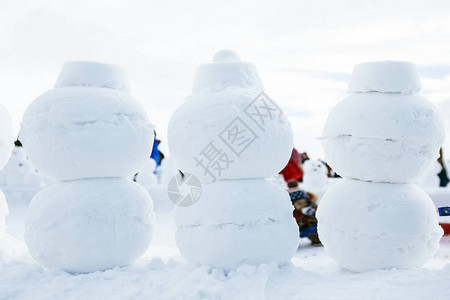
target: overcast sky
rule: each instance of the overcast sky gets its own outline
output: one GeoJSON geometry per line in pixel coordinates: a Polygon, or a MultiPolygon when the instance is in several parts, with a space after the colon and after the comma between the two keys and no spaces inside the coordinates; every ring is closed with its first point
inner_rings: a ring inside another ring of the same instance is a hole
{"type": "Polygon", "coordinates": [[[402,1],[388,0],[384,1],[340,0],[318,1],[246,1],[242,0],[212,1],[176,1],[96,0],[52,1],[40,0],[20,1],[0,0],[0,102],[10,111],[18,131],[21,117],[27,105],[40,94],[52,87],[64,62],[70,60],[89,60],[119,64],[128,71],[132,86],[132,95],[142,102],[164,143],[167,124],[173,111],[190,94],[196,65],[210,61],[217,50],[228,48],[237,51],[242,59],[256,64],[268,95],[278,102],[288,116],[295,132],[295,144],[300,151],[307,151],[315,158],[322,156],[321,145],[316,139],[320,134],[328,112],[343,97],[354,65],[360,62],[382,60],[404,60],[416,63],[422,78],[422,94],[441,107],[446,115],[450,114],[450,81],[450,1],[402,1]]]}

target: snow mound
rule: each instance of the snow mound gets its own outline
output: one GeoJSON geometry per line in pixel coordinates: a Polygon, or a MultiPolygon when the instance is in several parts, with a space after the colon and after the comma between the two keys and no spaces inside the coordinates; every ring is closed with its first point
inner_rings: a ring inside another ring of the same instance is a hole
{"type": "Polygon", "coordinates": [[[8,112],[4,106],[0,105],[0,171],[6,164],[11,154],[11,152],[14,146],[14,141],[15,139],[13,127],[12,120],[8,112]]]}
{"type": "Polygon", "coordinates": [[[396,268],[406,269],[421,266],[430,258],[438,248],[443,232],[438,223],[437,215],[432,201],[428,195],[416,185],[407,184],[372,183],[353,180],[344,180],[330,188],[321,200],[317,213],[319,235],[327,253],[342,267],[357,272],[370,270],[396,268]]]}
{"type": "Polygon", "coordinates": [[[152,227],[151,218],[152,202],[148,193],[140,186],[127,179],[115,178],[108,179],[88,179],[56,183],[39,192],[33,199],[30,204],[27,215],[25,234],[25,240],[32,256],[42,265],[49,268],[59,269],[73,273],[83,273],[97,271],[130,264],[142,255],[146,251],[152,236],[152,227]]]}
{"type": "Polygon", "coordinates": [[[168,141],[171,154],[175,157],[179,166],[182,171],[196,175],[204,184],[220,179],[261,178],[271,177],[283,169],[290,157],[293,145],[293,134],[288,119],[274,103],[263,97],[255,101],[258,95],[252,91],[244,90],[230,90],[220,93],[192,96],[175,111],[169,123],[168,130],[168,141]],[[270,113],[264,112],[265,116],[264,121],[252,114],[255,106],[263,106],[263,101],[273,109],[270,113]]]}
{"type": "Polygon", "coordinates": [[[295,252],[299,243],[298,227],[292,216],[292,207],[288,193],[284,190],[262,179],[253,179],[251,180],[234,180],[220,181],[204,186],[200,200],[195,205],[185,208],[177,207],[175,211],[175,219],[177,226],[176,242],[182,256],[191,262],[208,265],[228,270],[237,268],[243,264],[258,265],[264,263],[274,262],[280,265],[288,262],[295,252]]]}
{"type": "Polygon", "coordinates": [[[114,65],[95,62],[81,61],[70,61],[65,63],[55,85],[55,88],[59,87],[74,86],[81,86],[94,87],[109,88],[129,92],[130,90],[130,86],[128,77],[125,71],[121,67],[114,65]]]}
{"type": "Polygon", "coordinates": [[[371,92],[392,93],[411,94],[419,92],[421,88],[420,79],[415,64],[409,62],[395,61],[383,61],[379,62],[370,62],[358,64],[354,68],[348,90],[351,93],[355,93],[360,92],[364,93],[371,92]]]}
{"type": "Polygon", "coordinates": [[[221,50],[214,55],[213,62],[201,65],[197,68],[194,78],[193,89],[193,93],[194,95],[220,92],[229,89],[234,89],[238,88],[249,89],[259,92],[263,91],[264,89],[262,82],[254,65],[248,62],[241,61],[238,54],[231,50],[221,50]]]}
{"type": "Polygon", "coordinates": [[[422,97],[414,95],[367,93],[368,94],[354,94],[344,99],[333,108],[328,117],[323,130],[323,144],[326,162],[341,176],[363,180],[371,181],[401,183],[412,182],[419,176],[428,170],[439,155],[439,149],[444,141],[445,133],[443,119],[437,107],[422,97]]]}
{"type": "Polygon", "coordinates": [[[128,94],[115,89],[78,86],[70,86],[57,88],[47,91],[30,104],[24,114],[20,134],[20,138],[32,164],[37,168],[39,172],[60,181],[94,177],[130,177],[137,173],[147,161],[152,148],[153,140],[153,125],[150,124],[143,107],[128,94]]]}

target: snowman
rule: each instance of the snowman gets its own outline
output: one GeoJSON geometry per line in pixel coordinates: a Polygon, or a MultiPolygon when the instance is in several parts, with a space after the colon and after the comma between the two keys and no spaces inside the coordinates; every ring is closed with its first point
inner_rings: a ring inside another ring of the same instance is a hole
{"type": "Polygon", "coordinates": [[[168,132],[169,149],[183,173],[189,173],[199,179],[202,185],[201,196],[194,205],[187,207],[176,207],[175,220],[177,225],[176,242],[182,256],[191,262],[209,265],[227,270],[238,268],[243,263],[255,265],[272,262],[283,264],[290,260],[298,246],[298,227],[292,217],[292,208],[288,193],[281,187],[264,179],[274,177],[288,162],[293,146],[293,134],[289,123],[279,107],[263,93],[263,87],[255,66],[250,63],[242,61],[234,51],[223,50],[214,55],[213,62],[199,66],[196,72],[193,87],[193,93],[174,113],[169,123],[168,132]]]}
{"type": "Polygon", "coordinates": [[[92,272],[130,264],[145,252],[151,240],[152,230],[151,218],[152,202],[148,193],[139,185],[128,179],[139,171],[146,162],[151,151],[153,140],[153,127],[149,122],[143,107],[130,95],[127,76],[119,66],[100,63],[74,61],[65,64],[53,89],[46,92],[33,101],[24,113],[20,135],[22,142],[31,162],[39,172],[52,178],[58,182],[42,190],[32,199],[27,213],[25,229],[25,241],[33,258],[46,267],[77,273],[92,272]]]}
{"type": "Polygon", "coordinates": [[[307,190],[316,194],[323,194],[326,189],[328,185],[327,169],[325,165],[322,161],[309,159],[304,162],[302,167],[304,172],[303,181],[302,187],[307,190]]]}
{"type": "MultiPolygon", "coordinates": [[[[9,158],[11,154],[12,149],[14,146],[14,132],[11,118],[9,114],[5,108],[0,104],[0,170],[2,170],[7,163],[9,158]]],[[[5,196],[0,189],[0,233],[2,233],[6,230],[5,223],[5,218],[8,214],[8,208],[5,197],[5,196]]]]}
{"type": "Polygon", "coordinates": [[[22,146],[15,146],[8,162],[0,173],[0,187],[4,192],[8,206],[9,214],[6,218],[7,233],[19,239],[23,239],[24,226],[26,213],[29,203],[36,193],[40,191],[46,184],[44,179],[36,171],[27,158],[26,154],[22,146]]]}
{"type": "Polygon", "coordinates": [[[326,252],[342,267],[354,271],[362,271],[387,268],[412,268],[421,266],[430,258],[438,247],[443,232],[438,223],[436,211],[432,201],[426,193],[413,183],[423,173],[431,169],[439,154],[439,149],[444,139],[443,119],[435,106],[424,98],[417,94],[420,89],[420,81],[414,63],[387,61],[358,64],[352,74],[349,90],[353,94],[343,100],[332,109],[325,124],[323,132],[323,143],[326,160],[344,179],[330,188],[323,197],[317,211],[318,231],[326,252]]]}

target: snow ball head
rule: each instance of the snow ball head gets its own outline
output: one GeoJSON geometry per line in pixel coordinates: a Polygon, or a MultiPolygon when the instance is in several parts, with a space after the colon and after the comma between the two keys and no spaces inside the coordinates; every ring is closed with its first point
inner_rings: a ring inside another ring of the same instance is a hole
{"type": "MultiPolygon", "coordinates": [[[[290,157],[293,145],[293,133],[287,117],[279,110],[266,115],[263,124],[260,118],[244,113],[250,105],[248,112],[252,113],[251,106],[258,102],[253,102],[258,94],[244,90],[231,90],[226,92],[192,96],[180,107],[174,113],[169,123],[168,130],[168,142],[171,154],[175,157],[181,170],[196,175],[204,184],[221,179],[262,178],[271,177],[283,169],[290,157]]],[[[267,104],[274,106],[267,100],[267,104]]]]}
{"type": "MultiPolygon", "coordinates": [[[[377,182],[408,183],[413,182],[422,174],[430,168],[439,155],[439,149],[443,143],[445,134],[443,119],[437,107],[422,97],[415,94],[401,93],[404,89],[400,87],[388,90],[397,92],[359,92],[349,96],[336,105],[331,111],[328,117],[323,130],[323,144],[326,162],[339,174],[344,177],[377,182]]],[[[356,71],[353,76],[360,74],[356,71]]]]}
{"type": "Polygon", "coordinates": [[[104,64],[83,62],[70,62],[65,65],[54,89],[47,91],[31,103],[23,117],[20,138],[33,165],[42,173],[57,180],[68,180],[95,177],[128,177],[134,175],[146,162],[151,151],[153,142],[153,129],[142,106],[128,94],[128,85],[126,76],[118,67],[104,64]]]}
{"type": "Polygon", "coordinates": [[[177,224],[176,242],[179,250],[183,257],[192,262],[229,270],[238,268],[242,264],[258,265],[264,263],[274,262],[280,265],[289,261],[296,251],[299,240],[298,226],[292,216],[292,207],[288,193],[284,190],[262,179],[255,179],[251,180],[236,180],[220,181],[203,186],[201,199],[194,205],[189,207],[177,207],[175,211],[175,220],[177,224]]]}
{"type": "Polygon", "coordinates": [[[358,272],[379,269],[399,268],[406,269],[422,266],[432,256],[439,246],[439,241],[443,233],[442,229],[438,224],[438,220],[434,204],[428,195],[414,184],[403,184],[373,183],[346,179],[330,188],[323,197],[317,211],[318,225],[318,233],[327,253],[343,268],[358,272]]]}
{"type": "Polygon", "coordinates": [[[84,273],[98,271],[130,264],[140,257],[146,250],[150,242],[152,234],[151,212],[152,208],[152,202],[148,193],[139,185],[127,179],[111,178],[107,179],[88,179],[56,183],[39,192],[31,202],[27,214],[25,234],[25,240],[33,258],[46,267],[53,269],[58,269],[73,273],[84,273]]]}
{"type": "Polygon", "coordinates": [[[213,57],[213,63],[202,64],[197,69],[194,77],[193,90],[193,95],[221,92],[230,89],[250,89],[259,92],[265,90],[256,68],[254,65],[248,62],[241,61],[238,54],[231,50],[221,50],[213,57]]]}
{"type": "Polygon", "coordinates": [[[241,61],[241,60],[238,54],[232,50],[226,49],[224,49],[219,51],[214,55],[213,60],[214,63],[233,62],[236,62],[241,61]]]}
{"type": "Polygon", "coordinates": [[[350,83],[347,92],[354,93],[363,92],[361,93],[371,92],[392,93],[411,94],[418,93],[421,88],[421,83],[415,64],[410,62],[396,61],[383,61],[379,62],[370,62],[358,64],[355,66],[352,74],[350,83]]]}
{"type": "Polygon", "coordinates": [[[14,139],[15,139],[12,121],[10,116],[6,109],[0,104],[0,170],[5,166],[11,156],[11,152],[14,146],[14,139]]]}

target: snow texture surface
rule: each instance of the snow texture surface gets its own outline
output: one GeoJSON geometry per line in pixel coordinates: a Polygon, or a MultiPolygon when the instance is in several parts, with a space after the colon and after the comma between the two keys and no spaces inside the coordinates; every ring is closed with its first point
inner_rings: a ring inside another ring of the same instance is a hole
{"type": "MultiPolygon", "coordinates": [[[[283,169],[290,157],[293,145],[293,134],[288,120],[281,110],[271,111],[270,118],[266,111],[266,117],[264,123],[260,123],[260,119],[245,113],[247,106],[251,112],[253,105],[262,105],[254,101],[258,95],[252,91],[244,90],[229,90],[225,92],[192,96],[177,109],[170,120],[168,130],[168,141],[171,154],[175,157],[179,166],[182,171],[196,175],[204,184],[219,179],[260,178],[271,177],[283,169]],[[201,165],[207,166],[210,162],[205,155],[209,152],[215,152],[220,151],[220,162],[223,170],[214,170],[218,168],[210,165],[211,173],[207,172],[201,165]]],[[[272,103],[266,102],[275,107],[272,103]]]]}
{"type": "Polygon", "coordinates": [[[182,256],[192,262],[228,270],[237,268],[243,264],[257,265],[272,262],[280,265],[288,262],[297,249],[299,238],[298,226],[292,216],[292,207],[288,192],[262,179],[254,179],[252,180],[232,180],[220,181],[204,186],[201,197],[195,205],[186,208],[176,207],[175,218],[178,228],[176,236],[177,245],[182,256]]]}
{"type": "Polygon", "coordinates": [[[139,185],[127,179],[115,178],[107,179],[88,179],[56,183],[40,191],[32,200],[29,207],[26,221],[25,240],[33,258],[45,267],[63,270],[73,273],[84,273],[128,265],[140,257],[146,250],[150,242],[152,234],[152,224],[151,219],[152,201],[148,193],[139,185]]]}
{"type": "MultiPolygon", "coordinates": [[[[20,134],[20,138],[33,165],[37,168],[39,172],[60,181],[96,177],[130,177],[137,173],[147,161],[152,148],[153,140],[153,126],[149,121],[142,106],[126,92],[110,88],[78,86],[66,86],[55,88],[46,92],[32,102],[24,114],[20,134]]],[[[75,65],[70,64],[70,71],[76,70],[75,65]]],[[[104,68],[100,66],[101,76],[104,68]]],[[[68,70],[65,77],[71,74],[68,70]]]]}
{"type": "Polygon", "coordinates": [[[421,83],[415,64],[410,62],[394,61],[382,61],[380,62],[369,62],[356,65],[353,71],[348,91],[351,93],[356,93],[360,92],[364,93],[369,92],[412,94],[419,92],[421,88],[421,83]]]}
{"type": "Polygon", "coordinates": [[[332,259],[324,252],[323,247],[310,247],[308,241],[301,240],[299,249],[289,264],[279,267],[274,264],[263,264],[259,266],[243,265],[236,270],[228,272],[208,266],[197,266],[185,261],[180,255],[176,247],[174,239],[176,228],[171,211],[155,215],[155,233],[151,247],[140,260],[129,266],[91,273],[74,275],[59,271],[44,269],[32,260],[24,244],[6,235],[0,235],[0,299],[20,300],[25,299],[44,300],[51,299],[110,299],[114,300],[131,299],[150,299],[167,300],[179,299],[196,300],[213,299],[218,300],[241,299],[256,299],[273,300],[288,299],[309,300],[313,299],[378,300],[421,300],[425,299],[442,300],[450,300],[450,290],[447,285],[450,274],[449,258],[450,252],[450,237],[443,237],[437,254],[423,267],[411,270],[390,269],[355,273],[340,269],[332,259]]]}
{"type": "Polygon", "coordinates": [[[345,179],[328,190],[321,200],[317,213],[317,217],[319,221],[318,231],[326,252],[344,268],[358,272],[379,269],[397,268],[402,269],[420,267],[433,255],[438,248],[440,239],[443,233],[442,229],[438,224],[436,210],[430,197],[421,189],[413,184],[402,184],[374,183],[345,179]]]}
{"type": "Polygon", "coordinates": [[[402,183],[413,182],[422,174],[428,171],[439,155],[439,148],[443,144],[445,133],[443,119],[437,108],[423,97],[416,95],[405,95],[389,93],[357,93],[344,99],[333,108],[328,117],[323,130],[323,144],[326,162],[341,176],[369,181],[402,183]]]}

